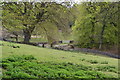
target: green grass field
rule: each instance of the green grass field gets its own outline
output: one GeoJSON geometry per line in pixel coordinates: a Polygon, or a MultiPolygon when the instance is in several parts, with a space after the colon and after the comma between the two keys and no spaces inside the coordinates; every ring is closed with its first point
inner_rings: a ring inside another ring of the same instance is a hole
{"type": "Polygon", "coordinates": [[[65,63],[69,63],[81,65],[92,67],[93,70],[96,71],[100,72],[107,75],[107,76],[114,77],[118,78],[118,59],[102,56],[98,55],[88,54],[80,52],[74,52],[64,51],[51,49],[38,47],[34,46],[32,46],[24,44],[10,43],[11,42],[0,41],[0,46],[2,49],[2,56],[0,56],[0,57],[4,59],[5,58],[9,57],[11,55],[20,55],[18,56],[27,55],[32,55],[40,62],[47,62],[60,64],[65,63]],[[11,46],[19,46],[19,48],[14,48],[11,46]]]}

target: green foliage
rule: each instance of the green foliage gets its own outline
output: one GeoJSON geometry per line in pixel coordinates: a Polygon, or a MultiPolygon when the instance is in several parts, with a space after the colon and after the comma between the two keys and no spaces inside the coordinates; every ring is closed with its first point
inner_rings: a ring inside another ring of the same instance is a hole
{"type": "Polygon", "coordinates": [[[115,66],[98,66],[96,70],[101,71],[108,71],[118,73],[118,71],[117,71],[115,66]]]}
{"type": "Polygon", "coordinates": [[[21,56],[15,55],[13,55],[8,58],[2,60],[3,64],[4,63],[8,62],[6,63],[11,62],[19,61],[26,60],[36,60],[36,58],[35,58],[31,55],[27,56],[25,55],[21,56]]]}
{"type": "Polygon", "coordinates": [[[99,62],[96,60],[87,60],[83,58],[79,60],[83,61],[88,62],[92,64],[100,64],[98,63],[103,64],[108,64],[108,61],[105,61],[99,62]]]}
{"type": "MultiPolygon", "coordinates": [[[[11,56],[2,60],[2,66],[4,70],[5,68],[5,71],[3,73],[3,79],[17,78],[21,79],[21,78],[25,79],[29,78],[36,79],[34,78],[41,79],[58,79],[56,78],[63,79],[70,79],[74,78],[78,79],[83,78],[106,78],[108,77],[103,74],[99,72],[95,71],[91,71],[91,67],[89,67],[82,65],[74,64],[69,62],[67,63],[60,63],[44,62],[40,62],[36,61],[36,60],[33,56],[29,55],[30,56],[25,55],[21,56],[17,56],[13,55],[14,56],[11,56]]],[[[102,70],[100,67],[99,70],[102,70]]],[[[114,67],[109,67],[112,68],[114,67]]],[[[105,69],[106,71],[106,68],[105,69]]]]}
{"type": "Polygon", "coordinates": [[[100,50],[103,46],[108,45],[110,46],[117,45],[118,41],[118,40],[117,36],[118,38],[117,32],[118,34],[118,27],[116,26],[120,26],[116,23],[118,23],[118,19],[117,16],[119,15],[118,4],[118,3],[102,2],[90,3],[92,2],[88,2],[84,3],[81,3],[81,4],[77,6],[78,13],[77,18],[75,22],[75,24],[72,29],[73,29],[74,37],[75,40],[77,45],[80,47],[89,48],[100,48],[100,50]]]}
{"type": "Polygon", "coordinates": [[[85,59],[80,59],[81,61],[85,61],[85,59]]]}
{"type": "Polygon", "coordinates": [[[104,61],[102,62],[100,63],[102,64],[108,64],[108,61],[104,61]]]}
{"type": "Polygon", "coordinates": [[[99,62],[95,60],[88,60],[88,62],[90,62],[92,64],[97,64],[99,62]]]}
{"type": "Polygon", "coordinates": [[[67,33],[67,32],[69,28],[69,23],[72,19],[72,17],[69,13],[70,10],[68,8],[61,4],[54,2],[23,2],[8,2],[3,2],[2,9],[3,7],[2,17],[2,21],[4,29],[5,28],[9,31],[11,32],[16,31],[16,32],[22,30],[24,34],[24,42],[28,43],[31,37],[32,33],[36,33],[36,32],[40,34],[40,35],[43,34],[46,36],[49,42],[57,40],[59,37],[58,31],[60,28],[63,32],[67,33]],[[53,32],[54,34],[56,36],[53,36],[53,32]]]}

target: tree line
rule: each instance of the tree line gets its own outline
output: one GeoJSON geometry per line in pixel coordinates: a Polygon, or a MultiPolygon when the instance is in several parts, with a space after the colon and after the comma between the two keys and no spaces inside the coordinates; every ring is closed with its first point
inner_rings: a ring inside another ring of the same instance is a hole
{"type": "Polygon", "coordinates": [[[46,2],[3,2],[2,9],[3,7],[2,16],[2,21],[3,27],[9,31],[13,31],[12,32],[23,30],[24,40],[25,43],[29,43],[32,33],[38,31],[45,34],[47,38],[49,43],[60,40],[59,39],[59,30],[61,30],[64,34],[64,32],[68,34],[72,33],[73,35],[73,40],[75,41],[75,45],[86,48],[96,48],[101,49],[105,47],[109,48],[113,46],[118,47],[119,42],[118,41],[118,34],[119,36],[118,28],[119,24],[118,23],[119,19],[118,16],[120,12],[118,6],[119,8],[119,2],[82,2],[79,4],[72,4],[72,5],[68,3],[46,2]]]}
{"type": "Polygon", "coordinates": [[[75,40],[77,41],[76,44],[81,47],[92,48],[96,48],[101,49],[105,47],[106,48],[113,48],[113,46],[118,48],[118,34],[119,36],[118,32],[118,28],[119,24],[118,23],[119,19],[118,16],[120,12],[119,7],[118,9],[119,5],[119,2],[93,2],[95,3],[89,2],[85,2],[87,3],[82,3],[81,5],[77,5],[77,11],[79,11],[79,13],[76,13],[78,18],[76,19],[75,24],[72,29],[73,29],[74,35],[75,40]]]}

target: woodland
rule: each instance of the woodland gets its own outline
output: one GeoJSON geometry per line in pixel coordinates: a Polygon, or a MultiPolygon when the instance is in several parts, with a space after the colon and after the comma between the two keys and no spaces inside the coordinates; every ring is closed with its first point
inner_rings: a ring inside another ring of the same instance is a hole
{"type": "Polygon", "coordinates": [[[2,35],[0,38],[0,45],[2,52],[2,61],[0,61],[1,68],[0,69],[3,73],[0,77],[2,76],[3,80],[8,79],[29,79],[54,80],[58,79],[63,80],[79,80],[82,78],[86,79],[91,78],[97,78],[95,79],[101,78],[101,80],[111,80],[108,78],[118,78],[114,80],[118,80],[119,74],[120,74],[118,66],[118,59],[109,57],[107,55],[102,55],[104,54],[109,54],[112,56],[111,54],[119,56],[119,44],[120,42],[118,37],[120,33],[119,30],[119,17],[120,13],[119,6],[120,8],[119,2],[93,2],[91,1],[78,3],[73,1],[65,2],[54,1],[50,0],[52,1],[46,2],[42,1],[38,2],[33,1],[29,2],[24,2],[20,1],[14,2],[9,2],[5,1],[0,3],[1,8],[0,11],[0,19],[2,23],[1,31],[2,35]],[[91,50],[94,52],[87,52],[91,50]],[[47,48],[43,47],[47,45],[47,48]],[[97,51],[103,54],[101,55],[97,51]],[[49,44],[51,46],[48,48],[49,44]],[[92,53],[96,52],[96,54],[92,53]]]}

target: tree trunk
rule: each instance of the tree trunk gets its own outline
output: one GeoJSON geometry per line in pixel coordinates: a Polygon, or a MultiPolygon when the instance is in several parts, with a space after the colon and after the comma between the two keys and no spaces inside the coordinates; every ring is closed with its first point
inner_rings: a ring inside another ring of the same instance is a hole
{"type": "MultiPolygon", "coordinates": [[[[95,24],[96,23],[92,22],[92,26],[91,33],[92,34],[91,37],[91,41],[90,41],[93,46],[94,42],[94,34],[95,28],[95,24]]],[[[94,18],[93,18],[94,20],[96,19],[94,18]]]]}
{"type": "Polygon", "coordinates": [[[16,42],[18,42],[18,35],[16,35],[16,42]]]}
{"type": "Polygon", "coordinates": [[[12,33],[12,34],[16,36],[14,37],[17,43],[18,41],[18,33],[16,31],[12,33]]]}
{"type": "Polygon", "coordinates": [[[26,30],[23,30],[24,34],[24,43],[29,43],[31,38],[31,34],[28,30],[24,29],[26,30]]]}
{"type": "Polygon", "coordinates": [[[103,24],[102,30],[100,35],[99,48],[100,49],[102,49],[103,39],[104,31],[106,26],[104,25],[103,24]]]}
{"type": "Polygon", "coordinates": [[[53,46],[52,42],[50,45],[51,49],[53,46]]]}
{"type": "Polygon", "coordinates": [[[31,35],[33,31],[35,28],[35,26],[32,27],[32,26],[28,28],[27,28],[27,24],[24,24],[24,25],[26,28],[27,29],[23,29],[24,37],[24,43],[29,43],[31,38],[31,35]]]}

